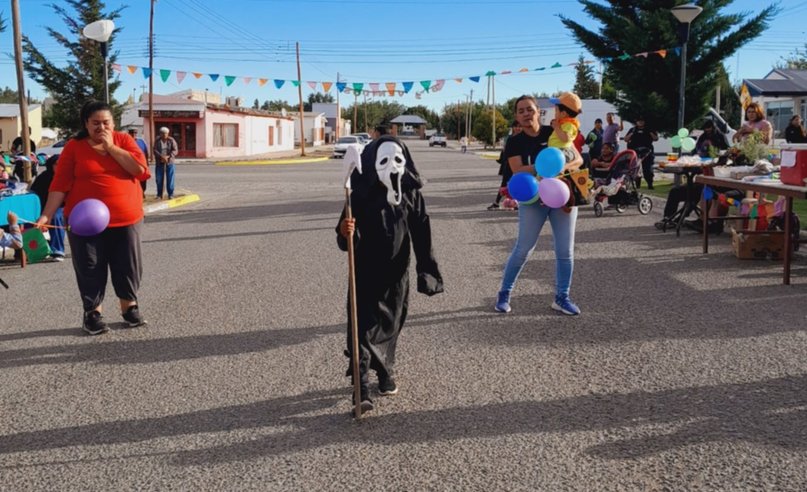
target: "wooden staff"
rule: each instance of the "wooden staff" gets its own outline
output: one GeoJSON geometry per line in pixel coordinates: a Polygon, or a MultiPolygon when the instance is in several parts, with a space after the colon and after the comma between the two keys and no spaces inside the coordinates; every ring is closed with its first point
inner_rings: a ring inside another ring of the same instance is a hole
{"type": "MultiPolygon", "coordinates": [[[[355,256],[353,238],[353,233],[347,238],[348,254],[349,278],[349,296],[351,327],[352,351],[352,367],[354,394],[354,417],[359,420],[362,414],[361,407],[361,395],[359,365],[359,350],[358,329],[356,288],[355,271],[355,256]]],[[[352,214],[350,196],[351,190],[345,187],[345,216],[347,220],[352,220],[352,214]]]]}

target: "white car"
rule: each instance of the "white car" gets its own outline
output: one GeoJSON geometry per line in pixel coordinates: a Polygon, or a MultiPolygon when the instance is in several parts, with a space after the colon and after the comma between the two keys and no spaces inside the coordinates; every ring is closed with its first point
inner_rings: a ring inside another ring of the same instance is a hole
{"type": "Polygon", "coordinates": [[[358,133],[354,135],[358,137],[359,137],[365,145],[371,142],[373,139],[371,135],[367,133],[358,133]]]}
{"type": "Polygon", "coordinates": [[[334,158],[340,158],[344,157],[348,147],[352,145],[355,145],[359,147],[359,153],[363,149],[364,143],[360,137],[355,135],[349,135],[351,136],[340,137],[334,146],[333,155],[334,158]]]}
{"type": "Polygon", "coordinates": [[[54,155],[59,155],[61,152],[67,141],[66,139],[58,141],[52,145],[47,147],[37,149],[37,154],[43,153],[49,156],[54,155]]]}
{"type": "Polygon", "coordinates": [[[444,149],[447,145],[446,135],[442,133],[434,133],[429,139],[429,147],[438,146],[442,146],[444,149]]]}

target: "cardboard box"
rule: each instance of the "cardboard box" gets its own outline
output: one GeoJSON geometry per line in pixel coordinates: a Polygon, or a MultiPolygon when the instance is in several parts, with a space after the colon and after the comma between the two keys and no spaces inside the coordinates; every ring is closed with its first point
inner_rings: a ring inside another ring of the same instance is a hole
{"type": "Polygon", "coordinates": [[[780,179],[782,183],[798,186],[807,186],[807,144],[784,144],[781,146],[780,161],[780,179]]]}
{"type": "Polygon", "coordinates": [[[763,232],[759,231],[737,230],[732,227],[732,247],[737,258],[742,259],[763,259],[782,260],[784,256],[784,233],[781,231],[767,231],[763,232]]]}

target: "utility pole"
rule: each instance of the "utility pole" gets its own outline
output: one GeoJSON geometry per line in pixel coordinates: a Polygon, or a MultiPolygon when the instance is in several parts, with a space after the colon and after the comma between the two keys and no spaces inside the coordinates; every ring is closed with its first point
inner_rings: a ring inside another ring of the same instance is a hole
{"type": "Polygon", "coordinates": [[[298,86],[299,107],[300,115],[301,141],[301,157],[306,155],[305,152],[305,140],[304,117],[304,108],[302,96],[302,84],[300,60],[299,42],[296,42],[296,52],[297,66],[298,86]]]}
{"type": "Polygon", "coordinates": [[[490,76],[491,84],[491,120],[492,142],[493,142],[492,146],[495,150],[496,138],[496,130],[495,123],[496,119],[495,104],[495,81],[494,76],[490,76]]]}
{"type": "Polygon", "coordinates": [[[367,92],[363,89],[364,105],[363,103],[364,109],[364,116],[365,132],[369,132],[369,127],[367,113],[367,92]]]}
{"type": "Polygon", "coordinates": [[[721,94],[721,87],[720,83],[718,83],[716,89],[716,103],[715,110],[716,110],[718,114],[720,114],[721,94]]]}
{"type": "MultiPolygon", "coordinates": [[[[149,36],[149,80],[148,113],[149,128],[148,133],[149,143],[149,147],[152,151],[151,155],[147,157],[147,161],[151,161],[150,157],[152,156],[155,142],[155,127],[153,107],[153,66],[154,44],[154,8],[156,0],[151,0],[150,5],[149,36]]],[[[167,168],[163,165],[163,169],[167,168]]],[[[168,183],[164,179],[163,182],[168,183]]]]}
{"type": "MultiPolygon", "coordinates": [[[[25,95],[22,53],[21,32],[19,4],[18,0],[11,0],[15,59],[17,82],[17,88],[20,114],[21,134],[24,156],[29,157],[31,152],[30,143],[30,137],[28,117],[28,104],[25,95]]],[[[30,160],[24,160],[23,177],[25,182],[30,184],[32,180],[31,165],[30,160]]]]}
{"type": "Polygon", "coordinates": [[[487,89],[486,100],[485,105],[490,105],[491,85],[491,78],[489,75],[487,78],[487,89]]]}
{"type": "Polygon", "coordinates": [[[604,66],[602,62],[600,62],[600,80],[598,86],[598,99],[602,99],[602,88],[604,76],[604,66]]]}
{"type": "MultiPolygon", "coordinates": [[[[339,139],[340,135],[341,117],[340,100],[339,98],[340,92],[337,84],[336,95],[336,120],[335,137],[334,142],[339,139]]],[[[339,72],[337,72],[336,82],[338,85],[340,77],[339,72]]]]}
{"type": "Polygon", "coordinates": [[[473,97],[473,90],[472,88],[470,92],[469,103],[468,119],[467,127],[467,131],[466,135],[467,135],[469,139],[469,143],[470,143],[470,139],[472,124],[473,97]]]}
{"type": "Polygon", "coordinates": [[[461,102],[458,98],[458,103],[456,108],[457,120],[457,137],[458,141],[460,140],[461,136],[460,122],[460,118],[462,114],[461,103],[461,102]]]}
{"type": "Polygon", "coordinates": [[[358,128],[357,120],[358,98],[358,94],[354,89],[354,93],[353,118],[353,125],[351,129],[354,134],[358,128]]]}

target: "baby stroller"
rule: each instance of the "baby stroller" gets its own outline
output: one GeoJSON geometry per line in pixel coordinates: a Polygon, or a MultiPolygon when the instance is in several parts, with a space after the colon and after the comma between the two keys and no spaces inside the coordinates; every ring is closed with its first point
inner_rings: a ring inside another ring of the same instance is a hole
{"type": "Polygon", "coordinates": [[[637,184],[637,178],[641,177],[641,161],[634,150],[625,150],[618,153],[613,159],[609,167],[605,169],[596,169],[593,174],[594,184],[590,192],[596,217],[602,216],[606,207],[610,205],[614,207],[619,214],[625,212],[629,206],[636,205],[641,215],[646,215],[652,210],[653,204],[651,199],[638,191],[637,184]]]}

